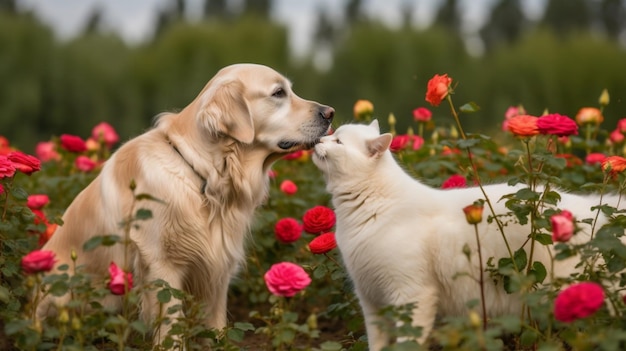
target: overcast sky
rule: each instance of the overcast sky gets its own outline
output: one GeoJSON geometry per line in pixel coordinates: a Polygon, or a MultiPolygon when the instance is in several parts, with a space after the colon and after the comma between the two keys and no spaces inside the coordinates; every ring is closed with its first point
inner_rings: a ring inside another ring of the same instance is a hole
{"type": "MultiPolygon", "coordinates": [[[[82,29],[88,16],[98,7],[104,12],[104,28],[117,31],[130,43],[136,43],[150,37],[152,33],[157,11],[172,3],[172,0],[17,0],[20,8],[33,10],[43,21],[51,25],[61,39],[70,38],[82,29]]],[[[332,14],[336,14],[340,18],[345,1],[333,0],[274,0],[273,17],[290,28],[290,42],[296,54],[304,53],[310,41],[319,7],[326,9],[332,14]]],[[[373,17],[377,17],[392,26],[400,23],[402,4],[413,2],[415,25],[423,27],[429,25],[442,0],[363,0],[365,11],[373,17]]],[[[494,0],[460,0],[463,11],[469,20],[468,28],[476,27],[481,24],[487,14],[488,6],[494,0]]],[[[543,0],[527,0],[523,2],[526,12],[533,16],[538,16],[543,0]]],[[[201,13],[203,0],[187,0],[189,17],[193,19],[195,14],[201,13]]]]}

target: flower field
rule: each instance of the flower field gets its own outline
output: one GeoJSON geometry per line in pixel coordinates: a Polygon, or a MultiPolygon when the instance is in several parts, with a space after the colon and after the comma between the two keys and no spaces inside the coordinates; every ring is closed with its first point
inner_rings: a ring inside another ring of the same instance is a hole
{"type": "MultiPolygon", "coordinates": [[[[0,313],[1,317],[0,348],[6,350],[149,350],[151,326],[139,320],[137,307],[141,289],[157,289],[159,302],[181,301],[160,320],[172,324],[171,333],[185,340],[187,350],[203,350],[208,342],[214,350],[367,350],[367,344],[359,305],[343,267],[334,236],[335,217],[322,175],[310,160],[310,151],[293,152],[277,162],[270,173],[270,196],[257,212],[247,251],[247,262],[231,286],[229,300],[229,326],[224,330],[206,330],[194,298],[159,281],[139,286],[133,280],[133,274],[112,261],[107,282],[93,282],[76,267],[63,267],[61,274],[48,274],[54,264],[54,253],[38,249],[51,237],[69,203],[96,175],[120,142],[114,127],[103,122],[84,135],[60,135],[39,143],[33,156],[11,147],[10,136],[0,137],[0,313]],[[56,295],[71,294],[71,304],[62,308],[58,316],[41,321],[33,318],[37,300],[28,298],[34,288],[56,295]],[[110,294],[124,296],[123,311],[109,311],[97,302],[110,294]],[[169,321],[167,314],[183,309],[186,317],[169,321]]],[[[528,246],[512,248],[510,257],[491,257],[484,269],[485,278],[502,282],[502,289],[523,296],[524,308],[519,314],[483,318],[480,301],[467,301],[467,315],[440,319],[428,346],[407,341],[391,344],[387,350],[622,350],[626,345],[626,300],[621,292],[626,284],[626,247],[621,241],[626,223],[623,206],[611,207],[600,201],[593,209],[596,218],[576,218],[559,203],[555,188],[578,193],[623,194],[626,188],[626,117],[610,116],[619,123],[608,126],[602,109],[610,103],[609,92],[602,92],[596,106],[581,106],[578,115],[570,117],[548,111],[525,111],[523,106],[513,106],[503,113],[502,125],[486,136],[463,129],[464,118],[480,118],[480,107],[472,102],[456,106],[452,77],[436,75],[429,81],[426,99],[430,106],[416,106],[412,116],[377,116],[372,101],[360,100],[354,104],[354,123],[364,123],[374,118],[386,121],[394,136],[390,149],[409,173],[432,187],[449,189],[505,182],[524,185],[522,190],[508,194],[506,220],[528,223],[528,246]],[[529,246],[554,244],[554,261],[579,256],[582,273],[547,283],[551,268],[534,261],[529,246]],[[586,244],[572,244],[583,223],[593,226],[592,239],[586,244]],[[396,118],[411,119],[411,127],[404,131],[395,130],[396,118]],[[594,226],[599,215],[608,216],[609,224],[594,226]],[[440,123],[438,116],[451,116],[454,123],[440,123]]],[[[485,198],[462,206],[457,215],[466,217],[469,227],[487,220],[501,226],[503,235],[489,240],[505,240],[506,232],[502,214],[490,213],[490,204],[502,200],[485,198]]],[[[129,226],[151,220],[151,213],[141,210],[141,198],[136,212],[130,214],[117,233],[107,233],[84,244],[87,250],[103,245],[122,245],[129,226]]],[[[388,327],[392,336],[420,336],[420,327],[410,326],[410,306],[394,306],[379,312],[390,321],[402,321],[398,327],[388,327]]],[[[161,348],[168,349],[174,345],[173,338],[166,338],[161,348]]]]}

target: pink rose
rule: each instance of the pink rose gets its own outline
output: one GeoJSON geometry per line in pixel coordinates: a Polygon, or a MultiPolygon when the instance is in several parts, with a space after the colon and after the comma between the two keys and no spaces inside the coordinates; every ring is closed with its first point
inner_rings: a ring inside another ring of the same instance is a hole
{"type": "Polygon", "coordinates": [[[324,233],[314,238],[308,245],[310,251],[314,254],[324,254],[328,252],[337,247],[335,236],[335,233],[331,232],[327,232],[329,233],[324,233]]]}
{"type": "Polygon", "coordinates": [[[412,150],[417,151],[415,150],[419,150],[422,147],[424,143],[424,139],[421,137],[417,135],[413,135],[412,138],[412,142],[413,142],[412,146],[412,150]]]}
{"type": "Polygon", "coordinates": [[[94,161],[88,157],[87,156],[81,155],[82,156],[78,156],[75,160],[75,164],[76,168],[83,172],[89,172],[93,170],[97,166],[97,162],[94,161]]]}
{"type": "Polygon", "coordinates": [[[264,278],[268,290],[273,294],[279,296],[292,297],[297,293],[306,288],[312,280],[302,267],[296,264],[288,262],[282,262],[277,264],[272,265],[270,269],[265,273],[264,278]]]}
{"type": "Polygon", "coordinates": [[[36,146],[35,153],[39,159],[43,162],[51,161],[52,160],[56,161],[60,160],[60,156],[56,150],[56,146],[54,142],[50,141],[45,142],[39,142],[36,146]]]}
{"type": "Polygon", "coordinates": [[[292,195],[296,193],[298,189],[297,185],[292,181],[290,180],[284,180],[280,185],[280,190],[284,193],[288,195],[292,195]]]}
{"type": "Polygon", "coordinates": [[[444,189],[460,188],[464,188],[468,185],[467,184],[466,178],[460,175],[456,174],[454,174],[447,179],[443,182],[441,188],[444,189]]]}
{"type": "Polygon", "coordinates": [[[42,194],[32,194],[34,195],[29,195],[27,199],[27,207],[31,209],[32,210],[38,210],[42,208],[47,204],[49,203],[49,199],[48,195],[42,194]]]}
{"type": "Polygon", "coordinates": [[[566,210],[562,210],[559,214],[552,215],[550,218],[552,229],[552,238],[553,242],[566,242],[570,240],[573,235],[575,227],[574,224],[574,219],[572,213],[566,210]]]}
{"type": "Polygon", "coordinates": [[[432,116],[432,112],[428,109],[424,107],[420,107],[413,110],[413,116],[415,121],[420,122],[427,122],[431,120],[432,116]]]}
{"type": "Polygon", "coordinates": [[[31,252],[22,258],[21,264],[23,269],[25,273],[30,274],[41,272],[46,272],[51,270],[54,266],[55,260],[55,256],[54,252],[46,250],[36,250],[31,252]]]}
{"type": "Polygon", "coordinates": [[[0,178],[11,177],[13,177],[16,171],[16,169],[14,165],[6,156],[0,155],[0,178]]]}
{"type": "Polygon", "coordinates": [[[602,153],[591,153],[586,156],[585,161],[586,163],[591,165],[596,164],[602,164],[602,162],[608,157],[602,153]]]}
{"type": "Polygon", "coordinates": [[[113,262],[110,263],[109,270],[110,280],[108,284],[108,288],[112,294],[117,295],[123,295],[131,289],[132,289],[133,283],[132,275],[130,272],[126,273],[113,262]]]}
{"type": "Polygon", "coordinates": [[[311,234],[319,234],[325,232],[329,230],[334,226],[336,221],[336,217],[334,211],[328,207],[322,206],[316,206],[306,211],[302,218],[303,222],[303,229],[307,232],[311,234]]]}
{"type": "Polygon", "coordinates": [[[277,221],[274,227],[275,236],[280,242],[287,243],[291,243],[297,241],[301,236],[303,230],[301,225],[296,219],[287,217],[289,218],[283,218],[277,221]]]}
{"type": "Polygon", "coordinates": [[[86,144],[84,140],[78,136],[66,134],[62,134],[60,137],[61,147],[70,152],[79,153],[83,152],[87,150],[86,144]]]}
{"type": "Polygon", "coordinates": [[[624,141],[625,138],[623,133],[618,129],[616,129],[609,134],[609,137],[610,141],[616,144],[618,144],[624,141]]]}
{"type": "Polygon", "coordinates": [[[564,136],[577,135],[578,133],[578,126],[574,120],[566,116],[555,113],[542,116],[537,119],[537,128],[541,134],[546,134],[555,135],[560,137],[564,136]]]}
{"type": "Polygon", "coordinates": [[[617,123],[617,127],[616,129],[621,133],[626,133],[626,118],[621,118],[617,123]]]}
{"type": "Polygon", "coordinates": [[[103,141],[109,149],[110,148],[119,141],[119,137],[115,130],[112,126],[105,122],[101,122],[95,126],[92,130],[92,138],[97,141],[103,141]]]}
{"type": "Polygon", "coordinates": [[[41,170],[41,161],[37,158],[33,156],[25,154],[19,151],[13,151],[6,156],[12,162],[15,169],[27,175],[30,175],[35,172],[41,170]]]}
{"type": "Polygon", "coordinates": [[[555,300],[554,309],[554,314],[556,319],[562,322],[572,322],[578,319],[588,317],[597,311],[604,303],[604,292],[602,286],[592,282],[584,282],[572,285],[559,293],[555,300]]]}

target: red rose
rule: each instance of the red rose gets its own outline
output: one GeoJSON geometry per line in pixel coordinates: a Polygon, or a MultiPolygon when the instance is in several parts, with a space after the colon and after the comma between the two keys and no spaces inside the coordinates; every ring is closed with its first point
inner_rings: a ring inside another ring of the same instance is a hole
{"type": "Polygon", "coordinates": [[[21,262],[22,268],[27,274],[31,274],[41,272],[45,272],[49,271],[53,268],[55,261],[55,256],[54,252],[46,250],[35,250],[23,257],[21,262]]]}
{"type": "Polygon", "coordinates": [[[336,221],[336,217],[334,211],[328,207],[322,206],[316,206],[306,211],[303,217],[303,227],[306,232],[313,234],[319,234],[325,232],[329,230],[334,226],[336,221]]]}
{"type": "Polygon", "coordinates": [[[280,185],[280,190],[287,195],[292,195],[296,193],[298,189],[297,185],[292,181],[290,180],[284,180],[280,185]]]}
{"type": "Polygon", "coordinates": [[[398,135],[394,136],[389,147],[389,148],[392,152],[396,152],[400,151],[406,147],[411,140],[410,136],[405,134],[403,135],[398,135]]]}
{"type": "Polygon", "coordinates": [[[292,218],[282,218],[276,222],[274,229],[275,236],[280,242],[285,243],[291,243],[297,241],[301,237],[302,231],[302,227],[296,219],[292,218]]]}
{"type": "Polygon", "coordinates": [[[89,172],[96,168],[97,164],[98,163],[94,161],[88,157],[83,155],[79,155],[75,160],[75,164],[76,168],[83,172],[89,172]]]}
{"type": "Polygon", "coordinates": [[[61,146],[66,150],[70,152],[79,153],[83,152],[87,150],[86,144],[84,140],[78,136],[66,134],[62,134],[60,137],[61,146]]]}
{"type": "Polygon", "coordinates": [[[303,268],[296,264],[288,262],[283,262],[272,265],[270,269],[265,273],[264,278],[268,290],[273,294],[278,296],[293,297],[295,294],[304,289],[310,284],[311,279],[303,268]]]}
{"type": "Polygon", "coordinates": [[[428,109],[424,107],[420,107],[413,110],[413,116],[415,121],[422,122],[427,122],[431,120],[432,116],[432,112],[428,109]]]}
{"type": "Polygon", "coordinates": [[[45,206],[45,205],[49,203],[49,198],[47,195],[43,194],[34,194],[27,197],[27,207],[33,210],[37,209],[38,210],[45,206]]]}
{"type": "Polygon", "coordinates": [[[0,155],[0,178],[11,177],[13,177],[16,171],[14,164],[9,160],[6,156],[0,155]]]}
{"type": "Polygon", "coordinates": [[[310,242],[308,246],[310,250],[313,254],[324,254],[328,252],[337,247],[335,236],[335,233],[331,232],[327,232],[329,233],[324,233],[316,237],[310,242]]]}
{"type": "Polygon", "coordinates": [[[442,189],[463,188],[467,187],[467,183],[466,178],[462,176],[457,174],[454,174],[444,181],[441,186],[442,189]]]}
{"type": "Polygon", "coordinates": [[[25,174],[30,175],[35,172],[41,170],[41,161],[37,158],[33,156],[25,154],[19,151],[13,151],[6,156],[12,162],[15,169],[25,174]]]}
{"type": "Polygon", "coordinates": [[[132,289],[133,283],[132,274],[129,272],[125,272],[120,268],[113,262],[110,263],[109,270],[110,280],[108,284],[108,288],[112,294],[117,295],[123,295],[131,289],[132,289]]]}
{"type": "Polygon", "coordinates": [[[578,133],[578,126],[575,121],[568,117],[558,114],[550,114],[539,117],[537,120],[537,128],[541,134],[546,134],[555,135],[560,137],[564,136],[577,135],[578,133]]]}
{"type": "Polygon", "coordinates": [[[555,300],[554,309],[554,314],[556,319],[562,322],[572,322],[578,319],[588,317],[597,311],[604,303],[604,292],[602,286],[592,282],[584,282],[572,285],[559,293],[555,300]]]}
{"type": "Polygon", "coordinates": [[[434,106],[438,106],[444,98],[448,95],[450,85],[453,80],[446,75],[448,74],[441,75],[436,75],[430,79],[427,85],[427,89],[426,96],[425,100],[434,106]]]}

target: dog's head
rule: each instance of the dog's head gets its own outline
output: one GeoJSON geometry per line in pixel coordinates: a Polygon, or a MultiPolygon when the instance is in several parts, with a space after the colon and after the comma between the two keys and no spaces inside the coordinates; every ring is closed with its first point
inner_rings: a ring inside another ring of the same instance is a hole
{"type": "Polygon", "coordinates": [[[197,119],[201,126],[211,133],[228,136],[244,144],[253,144],[264,147],[273,153],[282,153],[311,148],[319,138],[327,134],[334,115],[334,109],[315,102],[302,99],[293,92],[290,81],[274,70],[265,66],[253,64],[238,64],[222,68],[205,87],[197,99],[197,119]]]}

